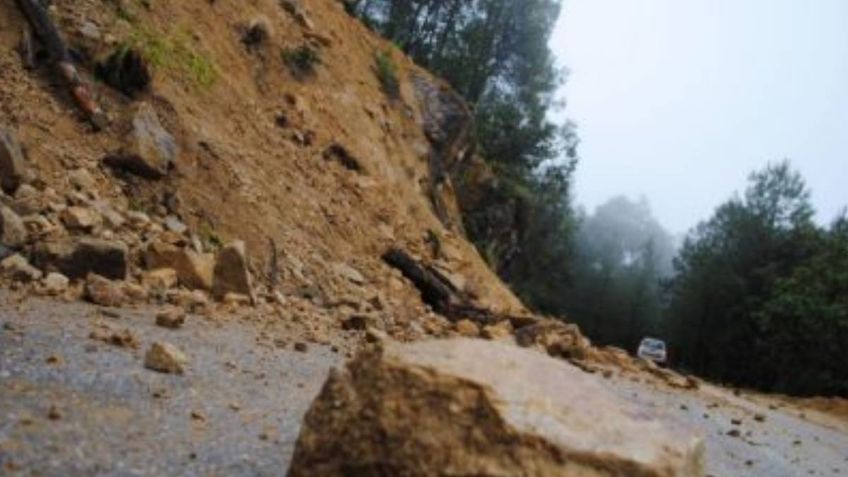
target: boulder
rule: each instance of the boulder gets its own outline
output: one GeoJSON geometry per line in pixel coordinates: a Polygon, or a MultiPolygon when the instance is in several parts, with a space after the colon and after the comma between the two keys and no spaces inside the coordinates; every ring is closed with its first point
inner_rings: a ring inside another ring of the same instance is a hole
{"type": "Polygon", "coordinates": [[[215,261],[213,254],[204,254],[198,253],[161,242],[153,242],[147,248],[144,255],[145,266],[149,269],[170,268],[176,271],[177,277],[180,284],[188,288],[195,289],[212,290],[215,261]]]}
{"type": "Polygon", "coordinates": [[[30,179],[30,173],[22,148],[15,135],[10,129],[0,126],[0,187],[4,191],[11,194],[24,182],[30,179]]]}
{"type": "Polygon", "coordinates": [[[0,272],[4,276],[17,281],[29,282],[39,280],[42,276],[42,272],[30,264],[25,257],[19,254],[14,254],[0,261],[0,272]]]}
{"type": "Polygon", "coordinates": [[[0,205],[0,244],[10,248],[20,248],[27,240],[28,234],[25,226],[21,218],[11,209],[3,205],[0,205]]]}
{"type": "Polygon", "coordinates": [[[110,279],[122,280],[127,276],[128,266],[128,248],[123,242],[89,238],[74,239],[70,238],[41,242],[33,249],[33,261],[36,266],[42,269],[52,271],[58,271],[72,279],[84,278],[91,272],[110,279]]]}
{"type": "Polygon", "coordinates": [[[130,131],[125,140],[125,147],[117,153],[106,157],[104,161],[108,166],[126,171],[139,176],[150,179],[158,179],[164,177],[174,165],[178,152],[178,147],[175,139],[161,124],[155,111],[149,103],[139,103],[134,112],[130,131]]]}
{"type": "Polygon", "coordinates": [[[688,431],[670,417],[663,421],[650,409],[638,407],[610,392],[597,377],[584,373],[569,363],[508,344],[481,340],[457,339],[401,344],[389,342],[357,356],[344,371],[333,371],[304,419],[288,476],[402,475],[409,477],[440,475],[466,475],[543,477],[556,475],[589,477],[602,476],[699,477],[703,475],[703,438],[688,431]]]}
{"type": "Polygon", "coordinates": [[[246,254],[244,241],[234,241],[221,249],[217,254],[213,277],[213,295],[216,299],[221,300],[230,293],[248,296],[253,301],[252,285],[246,254]]]}

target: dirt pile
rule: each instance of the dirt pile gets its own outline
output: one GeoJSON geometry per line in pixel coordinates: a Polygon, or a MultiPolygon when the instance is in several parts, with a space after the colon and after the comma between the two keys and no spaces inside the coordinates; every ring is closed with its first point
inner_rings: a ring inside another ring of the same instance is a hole
{"type": "Polygon", "coordinates": [[[347,366],[347,371],[333,373],[305,419],[289,476],[384,475],[517,475],[536,476],[559,475],[582,476],[703,476],[702,440],[684,430],[673,428],[610,393],[595,378],[570,365],[515,346],[464,339],[421,342],[407,345],[387,344],[384,349],[363,354],[347,366]]]}

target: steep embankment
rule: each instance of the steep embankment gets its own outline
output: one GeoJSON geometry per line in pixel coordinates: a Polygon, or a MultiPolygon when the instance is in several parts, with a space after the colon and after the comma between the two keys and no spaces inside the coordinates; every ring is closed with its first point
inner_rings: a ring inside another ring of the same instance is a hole
{"type": "Polygon", "coordinates": [[[388,247],[397,246],[436,266],[485,307],[515,313],[523,307],[487,267],[463,236],[450,189],[434,176],[467,145],[468,112],[444,86],[346,14],[340,1],[322,0],[300,4],[284,1],[191,0],[176,2],[58,0],[49,10],[80,60],[84,77],[93,73],[95,63],[130,45],[143,53],[154,76],[150,90],[132,99],[99,82],[93,88],[110,121],[103,131],[93,131],[43,61],[28,71],[17,50],[26,22],[13,1],[0,6],[0,126],[12,132],[25,149],[33,180],[23,188],[9,189],[3,200],[22,216],[30,231],[23,255],[38,263],[38,242],[90,235],[126,243],[130,247],[128,282],[141,282],[150,263],[142,257],[151,243],[164,242],[201,254],[214,252],[233,239],[244,239],[257,294],[266,311],[273,311],[265,301],[277,301],[321,316],[331,325],[353,310],[373,312],[389,332],[406,339],[444,328],[444,321],[427,310],[414,287],[379,259],[388,247]],[[162,168],[162,178],[140,177],[117,160],[110,168],[104,160],[130,148],[134,140],[131,123],[149,105],[179,150],[162,168]],[[392,101],[383,91],[376,72],[375,54],[391,50],[400,83],[400,98],[392,101]],[[313,74],[298,74],[290,67],[291,53],[307,45],[318,60],[313,74]]]}

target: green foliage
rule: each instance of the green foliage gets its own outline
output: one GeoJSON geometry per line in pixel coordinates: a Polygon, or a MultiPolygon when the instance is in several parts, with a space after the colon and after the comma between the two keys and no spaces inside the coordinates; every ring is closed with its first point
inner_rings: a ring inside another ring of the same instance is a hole
{"type": "Polygon", "coordinates": [[[141,52],[148,64],[155,69],[167,71],[173,75],[183,78],[187,78],[193,85],[203,88],[211,87],[217,79],[218,75],[217,69],[212,59],[199,51],[193,46],[191,36],[188,31],[181,30],[169,35],[164,35],[146,28],[136,27],[133,31],[123,47],[124,50],[135,49],[141,52]]]}
{"type": "Polygon", "coordinates": [[[375,72],[385,94],[392,99],[398,99],[400,96],[400,86],[398,78],[398,69],[389,51],[375,53],[375,72]]]}
{"type": "Polygon", "coordinates": [[[314,74],[317,66],[321,64],[320,54],[317,50],[308,45],[303,45],[292,49],[283,49],[282,56],[283,61],[293,74],[300,79],[314,74]]]}
{"type": "MultiPolygon", "coordinates": [[[[496,181],[482,185],[469,181],[462,167],[449,172],[456,183],[466,229],[489,263],[529,305],[551,313],[561,313],[557,298],[568,285],[568,273],[575,223],[570,194],[578,141],[573,124],[554,124],[550,119],[554,94],[564,77],[556,67],[547,43],[560,11],[559,0],[416,0],[402,1],[380,0],[348,0],[347,8],[420,64],[446,79],[473,106],[476,113],[476,137],[481,155],[496,175],[496,181]]],[[[376,71],[389,95],[395,90],[396,79],[388,61],[383,66],[378,55],[376,71]]]]}
{"type": "Polygon", "coordinates": [[[845,220],[841,219],[828,231],[812,223],[813,210],[809,202],[809,192],[800,175],[783,162],[753,174],[743,200],[735,197],[719,207],[711,219],[701,224],[689,235],[675,263],[677,274],[670,284],[670,300],[666,328],[678,360],[698,373],[718,380],[770,390],[800,394],[827,393],[848,394],[848,368],[834,364],[841,359],[836,353],[848,344],[848,336],[845,331],[848,305],[845,271],[848,260],[845,220]]]}
{"type": "Polygon", "coordinates": [[[598,207],[594,213],[581,221],[575,245],[575,253],[570,267],[574,284],[560,297],[560,308],[567,310],[569,319],[580,325],[581,329],[597,343],[614,345],[634,351],[641,337],[658,333],[662,309],[660,281],[670,275],[674,249],[673,240],[652,215],[648,205],[645,201],[634,202],[624,197],[616,197],[598,207]]]}

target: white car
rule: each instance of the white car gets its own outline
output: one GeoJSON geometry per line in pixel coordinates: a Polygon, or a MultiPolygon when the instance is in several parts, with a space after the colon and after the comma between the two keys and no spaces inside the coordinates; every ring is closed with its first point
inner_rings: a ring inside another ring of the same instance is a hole
{"type": "Polygon", "coordinates": [[[659,364],[665,363],[667,359],[666,345],[664,341],[658,339],[645,337],[640,344],[637,353],[638,357],[652,361],[659,364]]]}

